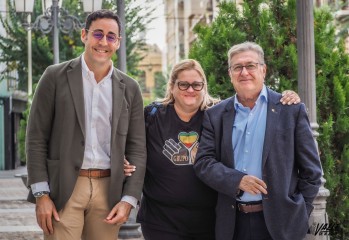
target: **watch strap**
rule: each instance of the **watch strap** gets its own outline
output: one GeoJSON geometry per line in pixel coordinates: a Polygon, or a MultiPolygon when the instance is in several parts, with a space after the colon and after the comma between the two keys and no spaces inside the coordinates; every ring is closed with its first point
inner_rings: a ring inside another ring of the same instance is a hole
{"type": "Polygon", "coordinates": [[[40,192],[33,193],[33,194],[35,198],[39,198],[45,195],[48,195],[50,193],[47,191],[38,191],[40,192]]]}

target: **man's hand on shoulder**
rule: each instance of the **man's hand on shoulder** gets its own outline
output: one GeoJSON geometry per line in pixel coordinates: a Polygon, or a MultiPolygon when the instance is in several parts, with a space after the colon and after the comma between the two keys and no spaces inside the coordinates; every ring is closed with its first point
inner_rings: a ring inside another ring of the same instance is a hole
{"type": "Polygon", "coordinates": [[[120,225],[127,221],[131,211],[132,207],[132,205],[131,204],[124,201],[121,201],[115,205],[104,221],[105,222],[109,224],[116,224],[120,225]]]}
{"type": "Polygon", "coordinates": [[[36,214],[37,222],[40,227],[44,232],[46,235],[53,234],[54,228],[53,230],[52,218],[52,214],[56,221],[60,221],[58,213],[55,206],[53,202],[50,198],[49,195],[43,195],[43,196],[36,198],[36,214]]]}

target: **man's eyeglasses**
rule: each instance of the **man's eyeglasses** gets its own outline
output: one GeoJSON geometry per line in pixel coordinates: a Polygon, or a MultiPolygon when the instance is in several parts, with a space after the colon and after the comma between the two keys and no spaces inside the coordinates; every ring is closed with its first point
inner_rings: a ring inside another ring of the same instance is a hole
{"type": "Polygon", "coordinates": [[[105,35],[106,37],[107,42],[112,43],[114,43],[121,39],[121,37],[117,37],[117,35],[113,33],[110,33],[104,34],[103,31],[99,30],[91,30],[87,29],[85,30],[91,32],[93,37],[98,40],[101,41],[104,37],[105,35]]]}
{"type": "Polygon", "coordinates": [[[204,83],[202,82],[196,82],[196,81],[190,84],[189,82],[183,81],[178,81],[177,83],[179,90],[184,91],[189,89],[190,86],[191,88],[192,86],[193,90],[197,91],[201,91],[203,89],[204,85],[204,83]]]}
{"type": "Polygon", "coordinates": [[[256,63],[250,62],[252,63],[249,63],[245,65],[236,65],[230,66],[230,69],[235,73],[241,73],[244,67],[248,72],[254,72],[258,67],[258,65],[265,65],[262,63],[256,63]]]}

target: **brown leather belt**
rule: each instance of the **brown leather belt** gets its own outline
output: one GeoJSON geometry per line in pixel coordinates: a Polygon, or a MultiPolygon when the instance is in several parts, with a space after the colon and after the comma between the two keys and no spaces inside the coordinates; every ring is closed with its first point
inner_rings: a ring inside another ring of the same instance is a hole
{"type": "Polygon", "coordinates": [[[238,203],[237,206],[239,211],[246,213],[250,213],[259,212],[263,211],[263,207],[262,203],[256,204],[240,203],[238,203]]]}
{"type": "Polygon", "coordinates": [[[90,178],[101,178],[108,177],[112,174],[111,173],[110,169],[80,169],[79,176],[82,176],[90,178]]]}

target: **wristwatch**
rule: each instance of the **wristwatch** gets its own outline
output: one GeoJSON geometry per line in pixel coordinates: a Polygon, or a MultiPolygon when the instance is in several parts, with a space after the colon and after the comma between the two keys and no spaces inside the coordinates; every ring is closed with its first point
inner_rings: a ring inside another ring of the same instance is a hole
{"type": "Polygon", "coordinates": [[[35,198],[39,198],[45,195],[48,195],[50,193],[47,191],[38,191],[40,192],[33,193],[33,194],[35,198]]]}

